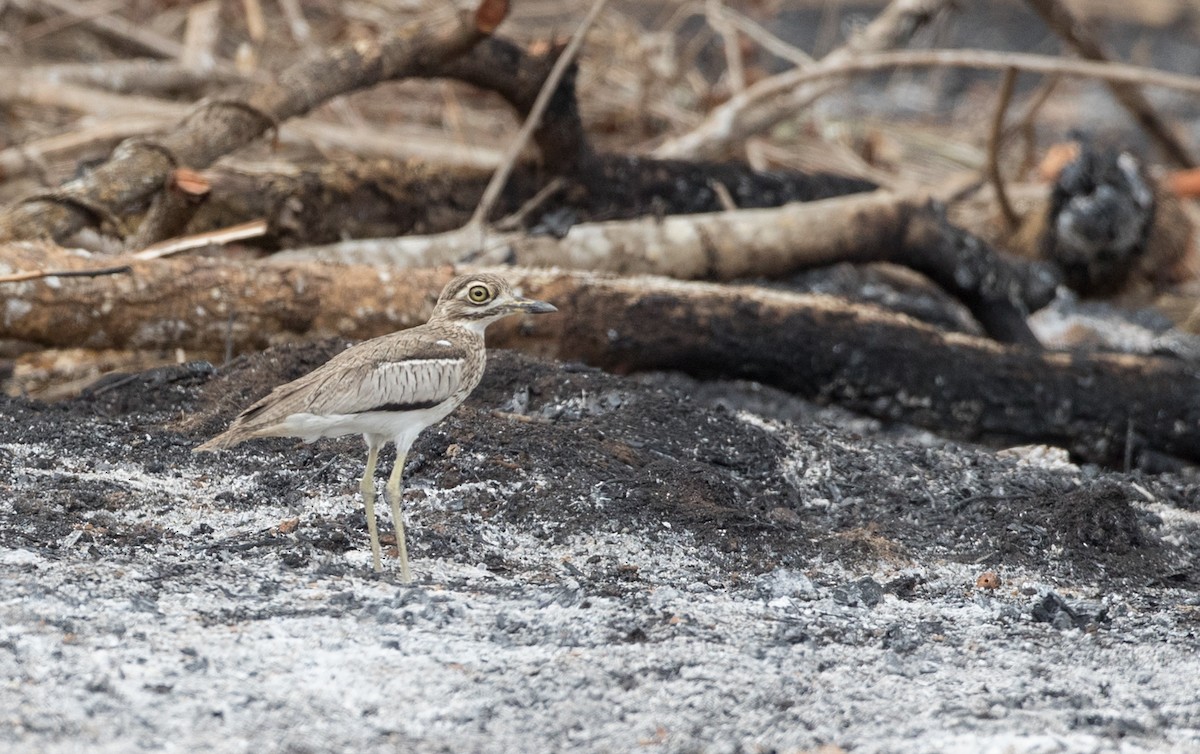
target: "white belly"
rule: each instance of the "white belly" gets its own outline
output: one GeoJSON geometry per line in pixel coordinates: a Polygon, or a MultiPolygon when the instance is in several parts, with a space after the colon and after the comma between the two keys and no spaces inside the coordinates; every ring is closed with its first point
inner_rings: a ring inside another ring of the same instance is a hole
{"type": "Polygon", "coordinates": [[[448,401],[432,408],[402,412],[366,412],[351,414],[320,415],[308,413],[291,414],[277,426],[279,434],[297,437],[309,442],[325,437],[337,437],[352,434],[373,435],[407,445],[425,428],[440,421],[453,410],[454,404],[448,401]]]}

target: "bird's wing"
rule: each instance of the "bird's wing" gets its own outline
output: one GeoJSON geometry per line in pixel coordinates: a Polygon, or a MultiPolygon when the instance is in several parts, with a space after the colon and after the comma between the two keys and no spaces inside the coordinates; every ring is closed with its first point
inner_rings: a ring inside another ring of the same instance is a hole
{"type": "Polygon", "coordinates": [[[241,413],[224,435],[245,439],[284,421],[291,415],[305,413],[325,415],[358,413],[375,410],[403,411],[434,406],[451,397],[464,383],[472,347],[454,334],[419,327],[364,342],[340,353],[310,373],[277,388],[241,413]]]}
{"type": "Polygon", "coordinates": [[[290,405],[291,413],[336,414],[351,414],[372,411],[400,411],[430,408],[444,402],[455,394],[462,384],[466,360],[457,354],[436,358],[412,358],[396,361],[382,359],[368,361],[347,369],[332,371],[306,390],[302,407],[290,405]]]}

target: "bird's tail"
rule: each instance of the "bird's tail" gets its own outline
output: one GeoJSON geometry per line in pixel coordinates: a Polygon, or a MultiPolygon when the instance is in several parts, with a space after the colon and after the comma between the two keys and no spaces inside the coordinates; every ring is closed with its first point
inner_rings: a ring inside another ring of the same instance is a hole
{"type": "Polygon", "coordinates": [[[213,452],[217,450],[226,449],[236,446],[248,438],[243,432],[238,431],[238,428],[232,428],[195,447],[192,452],[213,452]]]}

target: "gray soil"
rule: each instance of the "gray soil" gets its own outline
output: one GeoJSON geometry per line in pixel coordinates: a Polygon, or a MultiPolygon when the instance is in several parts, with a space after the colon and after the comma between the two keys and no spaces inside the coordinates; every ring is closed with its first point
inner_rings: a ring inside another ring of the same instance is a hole
{"type": "Polygon", "coordinates": [[[283,347],[216,370],[195,364],[110,380],[75,401],[52,405],[7,399],[0,424],[0,747],[13,752],[629,751],[1080,752],[1200,751],[1200,488],[1189,477],[1124,474],[1076,465],[1048,448],[999,453],[813,406],[760,386],[734,382],[698,383],[677,375],[620,376],[498,352],[473,400],[420,438],[409,461],[405,502],[416,584],[400,585],[394,557],[379,577],[370,571],[365,522],[357,492],[365,451],[356,438],[305,445],[289,440],[257,441],[213,456],[189,452],[264,391],[317,365],[343,344],[283,347]],[[999,575],[998,589],[976,584],[985,571],[999,575]]]}

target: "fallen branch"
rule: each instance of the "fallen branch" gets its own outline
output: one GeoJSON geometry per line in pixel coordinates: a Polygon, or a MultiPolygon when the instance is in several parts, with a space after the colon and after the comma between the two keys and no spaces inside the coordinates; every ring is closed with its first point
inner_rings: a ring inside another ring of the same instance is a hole
{"type": "MultiPolygon", "coordinates": [[[[175,102],[142,96],[124,95],[68,83],[52,83],[38,76],[20,75],[11,78],[0,77],[0,102],[22,102],[100,116],[108,120],[62,134],[14,146],[0,151],[0,178],[10,179],[39,169],[42,160],[67,158],[65,154],[105,143],[113,144],[127,138],[163,133],[192,111],[192,107],[175,102]]],[[[341,125],[300,116],[279,127],[279,143],[348,151],[362,157],[382,157],[400,160],[416,159],[445,166],[457,166],[486,169],[495,167],[501,158],[499,151],[481,143],[465,144],[451,139],[433,130],[417,126],[363,127],[341,125]]]]}
{"type": "MultiPolygon", "coordinates": [[[[580,360],[615,371],[674,369],[705,377],[725,376],[758,380],[818,400],[837,403],[877,417],[921,425],[971,439],[1063,445],[1087,460],[1121,464],[1130,437],[1137,453],[1145,450],[1200,461],[1200,380],[1191,364],[1160,358],[1048,353],[940,331],[893,313],[828,297],[645,277],[616,279],[585,273],[502,269],[528,295],[555,303],[560,315],[493,326],[490,345],[513,347],[558,358],[580,360]]],[[[93,348],[180,348],[219,356],[227,343],[238,353],[284,340],[339,335],[362,339],[421,323],[429,314],[437,292],[457,270],[451,267],[394,272],[366,266],[227,264],[218,259],[183,258],[131,263],[132,274],[118,277],[14,283],[8,291],[7,317],[0,322],[0,337],[62,347],[86,342],[93,348]]],[[[48,252],[14,244],[2,250],[11,263],[44,258],[48,252]]],[[[62,254],[65,268],[83,268],[89,261],[62,254]]]]}
{"type": "Polygon", "coordinates": [[[160,116],[148,115],[130,115],[111,118],[57,135],[34,140],[0,150],[0,180],[7,181],[33,173],[43,173],[50,161],[90,151],[105,152],[126,138],[152,133],[166,124],[166,119],[160,116]]]}
{"type": "Polygon", "coordinates": [[[1129,356],[1047,353],[956,334],[945,334],[902,317],[824,297],[802,296],[753,288],[675,283],[654,279],[597,279],[580,275],[526,273],[518,277],[528,293],[555,303],[562,315],[499,328],[489,342],[581,361],[613,371],[678,370],[702,377],[733,377],[757,380],[821,402],[835,403],[885,420],[909,422],[965,438],[1005,444],[1036,443],[1065,447],[1082,459],[1121,467],[1127,455],[1159,454],[1200,461],[1200,376],[1193,365],[1173,359],[1129,356]]]}
{"type": "Polygon", "coordinates": [[[357,42],[332,49],[325,56],[297,64],[280,75],[278,84],[246,85],[202,105],[169,134],[154,142],[134,141],[121,145],[109,161],[82,178],[65,184],[53,195],[17,204],[0,215],[0,240],[50,236],[61,239],[107,215],[117,216],[158,192],[174,167],[204,168],[221,156],[248,143],[285,120],[309,111],[331,97],[397,77],[424,74],[463,52],[492,31],[507,10],[507,0],[482,0],[473,18],[457,17],[449,23],[416,23],[378,40],[357,42]]]}
{"type": "MultiPolygon", "coordinates": [[[[491,237],[487,249],[471,261],[483,264],[505,262],[528,267],[552,267],[626,275],[653,274],[683,279],[728,281],[755,277],[782,278],[802,269],[842,262],[891,262],[917,270],[964,302],[993,338],[1036,344],[1023,319],[1027,313],[1048,303],[1058,278],[1045,267],[1005,258],[980,241],[946,224],[924,198],[881,191],[771,208],[574,225],[562,237],[513,233],[491,237]]],[[[284,251],[271,258],[277,264],[314,261],[379,265],[398,268],[429,267],[456,262],[477,249],[478,233],[458,230],[443,234],[345,242],[322,247],[284,251]]]]}
{"type": "MultiPolygon", "coordinates": [[[[200,212],[190,230],[213,229],[241,220],[265,218],[271,227],[263,248],[326,245],[347,238],[364,240],[349,243],[349,247],[405,245],[408,241],[371,241],[365,239],[445,233],[466,225],[488,179],[488,172],[415,162],[338,160],[309,169],[243,164],[228,160],[202,173],[214,186],[213,198],[200,212]]],[[[745,208],[776,206],[869,191],[876,187],[864,181],[837,176],[786,171],[757,173],[742,164],[663,161],[603,153],[594,155],[584,169],[550,179],[539,164],[518,164],[492,216],[521,213],[520,229],[562,234],[572,225],[597,217],[613,220],[644,216],[651,211],[664,216],[721,211],[720,187],[726,187],[735,205],[745,208]],[[529,204],[548,185],[557,183],[558,190],[529,204]]],[[[437,253],[421,251],[425,265],[456,261],[454,254],[479,251],[480,233],[461,231],[437,253]]],[[[423,250],[430,238],[413,241],[423,250]]]]}

